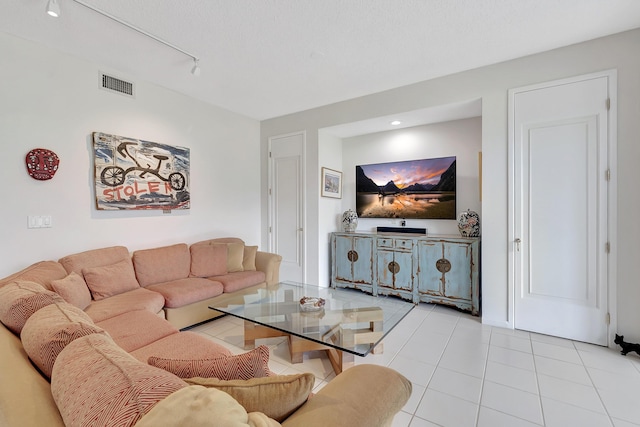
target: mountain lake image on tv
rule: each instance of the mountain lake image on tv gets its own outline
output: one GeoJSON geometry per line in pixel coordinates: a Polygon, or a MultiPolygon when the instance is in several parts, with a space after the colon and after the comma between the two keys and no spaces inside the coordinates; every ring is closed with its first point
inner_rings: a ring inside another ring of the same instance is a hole
{"type": "Polygon", "coordinates": [[[356,166],[356,210],[359,218],[392,218],[415,219],[456,219],[456,156],[448,157],[396,162],[362,165],[356,166]]]}

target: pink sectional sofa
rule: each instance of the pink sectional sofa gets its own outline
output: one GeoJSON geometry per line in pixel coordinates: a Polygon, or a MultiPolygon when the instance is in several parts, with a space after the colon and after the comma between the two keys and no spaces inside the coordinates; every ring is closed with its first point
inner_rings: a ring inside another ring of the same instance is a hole
{"type": "Polygon", "coordinates": [[[277,282],[280,257],[245,246],[238,238],[210,240],[191,245],[181,244],[137,251],[132,254],[124,247],[116,246],[65,256],[58,261],[39,262],[0,281],[0,425],[14,426],[209,426],[382,426],[389,424],[411,395],[411,383],[392,369],[371,365],[360,365],[343,372],[309,400],[314,379],[312,374],[273,375],[268,366],[269,350],[263,346],[238,355],[198,334],[180,329],[216,316],[207,306],[216,301],[232,301],[235,291],[277,282]]]}

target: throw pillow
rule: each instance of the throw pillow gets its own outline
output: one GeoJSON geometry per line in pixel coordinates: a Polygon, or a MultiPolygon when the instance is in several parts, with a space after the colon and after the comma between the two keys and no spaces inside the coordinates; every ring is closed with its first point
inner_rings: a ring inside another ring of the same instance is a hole
{"type": "Polygon", "coordinates": [[[190,247],[191,259],[191,275],[197,277],[209,277],[227,274],[227,250],[226,245],[201,245],[193,245],[190,247]]]}
{"type": "Polygon", "coordinates": [[[243,271],[256,271],[256,265],[255,263],[258,246],[244,246],[243,263],[243,271]]]}
{"type": "Polygon", "coordinates": [[[183,388],[173,393],[158,403],[143,417],[135,425],[139,427],[174,426],[207,427],[213,426],[220,427],[277,427],[281,424],[261,413],[249,413],[229,395],[220,391],[195,385],[183,388]]]}
{"type": "Polygon", "coordinates": [[[20,334],[26,322],[32,315],[43,307],[58,302],[64,302],[64,300],[57,294],[46,289],[42,286],[34,282],[18,280],[0,287],[0,321],[9,329],[16,334],[20,334]]]}
{"type": "Polygon", "coordinates": [[[136,289],[140,287],[136,279],[131,259],[127,259],[110,265],[99,267],[86,268],[82,270],[86,283],[90,290],[94,300],[99,300],[128,291],[136,289]]]}
{"type": "MultiPolygon", "coordinates": [[[[178,390],[187,387],[186,383],[172,374],[139,361],[115,344],[110,337],[95,334],[74,340],[59,354],[57,362],[54,366],[51,381],[51,392],[65,424],[69,426],[132,426],[162,400],[178,390]]],[[[158,423],[158,427],[172,424],[158,423]]]]}
{"type": "Polygon", "coordinates": [[[269,377],[257,378],[246,380],[220,380],[216,378],[202,378],[198,377],[185,379],[188,384],[199,385],[223,391],[230,395],[244,407],[247,412],[261,412],[280,423],[305,403],[312,391],[316,377],[310,373],[293,375],[277,375],[269,377]]]}
{"type": "Polygon", "coordinates": [[[269,347],[262,345],[255,349],[239,355],[229,356],[207,359],[169,359],[153,356],[149,357],[148,362],[150,365],[164,369],[182,378],[202,377],[207,378],[217,378],[225,380],[242,379],[246,379],[269,376],[271,373],[268,367],[269,355],[269,347]]]}
{"type": "Polygon", "coordinates": [[[213,246],[219,245],[226,246],[227,250],[227,272],[230,273],[234,272],[243,271],[244,249],[244,243],[212,243],[213,246]]]}
{"type": "Polygon", "coordinates": [[[95,334],[109,335],[105,331],[94,324],[87,314],[78,308],[65,302],[49,305],[37,311],[27,320],[21,333],[21,341],[26,352],[29,357],[45,376],[50,377],[55,362],[60,352],[70,343],[78,338],[88,335],[95,334]]]}
{"type": "Polygon", "coordinates": [[[83,278],[78,273],[73,272],[66,277],[62,279],[52,281],[52,286],[56,293],[57,293],[67,302],[83,310],[91,303],[91,294],[87,285],[83,278]]]}

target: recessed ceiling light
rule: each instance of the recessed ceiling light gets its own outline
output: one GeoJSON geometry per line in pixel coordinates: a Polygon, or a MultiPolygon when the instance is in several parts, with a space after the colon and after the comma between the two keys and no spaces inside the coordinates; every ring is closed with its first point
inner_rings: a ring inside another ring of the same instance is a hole
{"type": "Polygon", "coordinates": [[[402,122],[398,120],[395,120],[390,123],[390,124],[394,126],[400,125],[402,122]]]}

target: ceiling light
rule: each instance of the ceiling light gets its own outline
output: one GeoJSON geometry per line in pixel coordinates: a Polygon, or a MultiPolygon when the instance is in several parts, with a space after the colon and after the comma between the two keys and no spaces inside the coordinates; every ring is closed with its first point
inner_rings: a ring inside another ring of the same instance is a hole
{"type": "Polygon", "coordinates": [[[390,124],[394,126],[400,125],[402,122],[398,120],[395,120],[390,123],[390,124]]]}
{"type": "Polygon", "coordinates": [[[57,0],[49,0],[47,4],[47,14],[55,18],[59,17],[60,15],[60,8],[57,0]]]}
{"type": "Polygon", "coordinates": [[[194,57],[193,60],[194,60],[194,64],[192,70],[191,68],[191,73],[196,77],[200,75],[201,70],[199,66],[199,59],[198,59],[194,57]]]}

